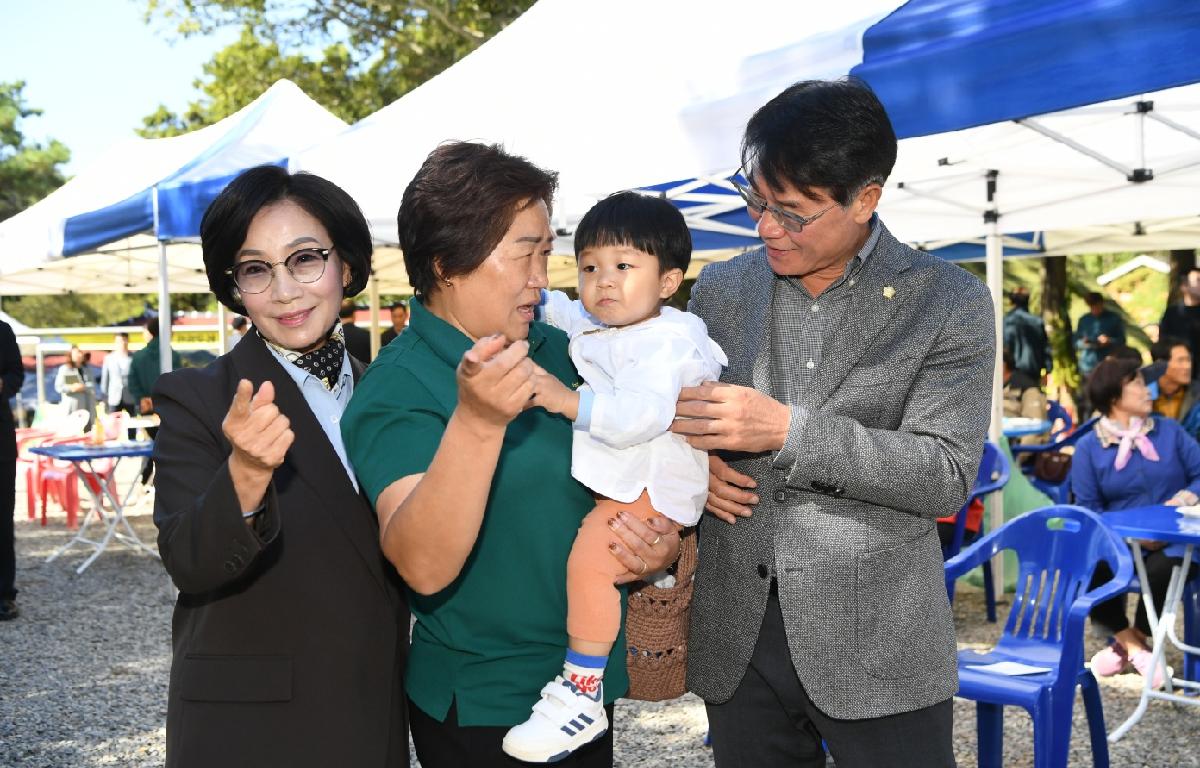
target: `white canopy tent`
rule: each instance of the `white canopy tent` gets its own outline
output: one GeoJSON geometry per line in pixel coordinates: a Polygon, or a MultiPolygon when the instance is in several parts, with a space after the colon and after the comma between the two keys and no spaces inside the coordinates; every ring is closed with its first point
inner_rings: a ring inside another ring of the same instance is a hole
{"type": "MultiPolygon", "coordinates": [[[[0,295],[27,295],[139,293],[159,294],[162,281],[162,265],[160,261],[160,243],[152,235],[135,235],[75,256],[45,261],[41,264],[14,271],[0,270],[0,295]]],[[[207,293],[209,289],[198,243],[176,242],[166,244],[166,281],[172,293],[207,293]]]]}
{"type": "Polygon", "coordinates": [[[1143,233],[1177,238],[1176,242],[1188,242],[1200,221],[1200,85],[1192,85],[1143,96],[950,133],[904,140],[881,210],[895,233],[905,240],[922,242],[979,236],[982,227],[994,220],[999,233],[1047,231],[1047,247],[1067,251],[1081,247],[1094,250],[1105,239],[1088,240],[1098,227],[1123,229],[1131,238],[1143,233]]]}
{"type": "Polygon", "coordinates": [[[363,207],[378,243],[396,243],[395,217],[403,190],[431,149],[449,139],[493,141],[561,175],[554,224],[569,229],[596,200],[614,191],[736,165],[737,138],[751,111],[800,76],[837,77],[861,60],[861,31],[895,7],[898,0],[863,0],[839,6],[752,0],[733,5],[723,0],[670,0],[648,3],[637,0],[541,0],[516,21],[454,66],[335,138],[292,156],[290,167],[319,173],[346,188],[363,207]],[[784,62],[766,55],[795,42],[799,36],[807,42],[784,62]]]}

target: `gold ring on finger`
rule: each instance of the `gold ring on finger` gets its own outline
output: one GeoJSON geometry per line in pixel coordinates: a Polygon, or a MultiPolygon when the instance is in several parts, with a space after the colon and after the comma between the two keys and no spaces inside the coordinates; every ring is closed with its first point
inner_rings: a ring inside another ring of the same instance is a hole
{"type": "Polygon", "coordinates": [[[641,568],[638,573],[639,577],[645,574],[647,570],[648,566],[644,559],[640,556],[636,556],[641,563],[641,568]]]}
{"type": "Polygon", "coordinates": [[[656,546],[661,542],[662,536],[661,534],[655,537],[657,538],[652,542],[650,546],[656,546]]]}

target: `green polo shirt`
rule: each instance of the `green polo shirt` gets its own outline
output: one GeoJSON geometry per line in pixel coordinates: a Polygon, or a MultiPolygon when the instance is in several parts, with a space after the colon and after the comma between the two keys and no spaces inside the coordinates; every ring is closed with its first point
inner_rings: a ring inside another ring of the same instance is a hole
{"type": "MultiPolygon", "coordinates": [[[[465,726],[509,726],[525,721],[544,684],[561,672],[566,646],[566,563],[580,523],[595,503],[587,489],[571,477],[572,424],[565,418],[536,407],[521,414],[508,425],[478,539],[458,579],[434,596],[408,595],[416,620],[406,676],[407,695],[428,715],[443,721],[453,700],[459,723],[465,726]]],[[[409,329],[382,349],[359,382],[341,423],[346,448],[362,487],[373,504],[388,485],[403,477],[427,471],[457,400],[455,369],[471,340],[413,300],[409,329]]],[[[529,333],[531,359],[570,386],[578,381],[564,332],[536,322],[529,333]]],[[[605,700],[610,703],[628,690],[623,631],[611,653],[605,679],[605,700]]]]}

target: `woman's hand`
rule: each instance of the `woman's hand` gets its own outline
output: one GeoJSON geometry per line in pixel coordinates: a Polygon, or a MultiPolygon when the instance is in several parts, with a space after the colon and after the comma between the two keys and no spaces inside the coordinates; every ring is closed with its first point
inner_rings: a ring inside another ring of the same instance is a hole
{"type": "Polygon", "coordinates": [[[1175,493],[1173,497],[1163,503],[1168,506],[1191,506],[1197,504],[1200,498],[1193,492],[1185,488],[1175,493]]]}
{"type": "Polygon", "coordinates": [[[661,515],[653,517],[645,523],[624,511],[609,525],[621,543],[613,542],[609,547],[610,553],[628,570],[614,581],[615,585],[641,580],[644,576],[664,570],[679,558],[680,540],[676,524],[661,515]]]}
{"type": "Polygon", "coordinates": [[[710,474],[709,479],[709,491],[706,509],[712,514],[727,523],[734,524],[737,517],[749,517],[752,513],[750,506],[759,503],[759,497],[749,489],[756,488],[756,480],[729,467],[722,459],[715,455],[709,455],[710,474]]]}
{"type": "Polygon", "coordinates": [[[243,512],[251,511],[261,502],[274,471],[281,464],[294,439],[289,420],[274,403],[274,385],[268,381],[264,382],[255,394],[250,380],[241,379],[229,410],[222,424],[222,430],[232,447],[229,463],[230,472],[243,512]]]}
{"type": "Polygon", "coordinates": [[[504,335],[497,334],[480,339],[464,355],[457,368],[458,401],[457,412],[472,424],[502,430],[529,405],[534,393],[535,366],[528,357],[528,341],[520,340],[506,347],[504,335]]]}

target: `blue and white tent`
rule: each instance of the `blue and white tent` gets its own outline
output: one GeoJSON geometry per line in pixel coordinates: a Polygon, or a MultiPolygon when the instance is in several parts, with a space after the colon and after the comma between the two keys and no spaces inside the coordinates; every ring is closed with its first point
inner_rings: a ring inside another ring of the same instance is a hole
{"type": "MultiPolygon", "coordinates": [[[[39,203],[0,224],[0,294],[145,292],[159,294],[160,307],[170,307],[169,291],[208,291],[198,245],[194,244],[204,210],[220,190],[242,169],[265,163],[286,165],[288,156],[347,127],[288,80],[279,81],[244,109],[211,126],[177,137],[150,140],[134,138],[112,147],[105,155],[39,203]]],[[[164,370],[169,370],[169,312],[163,312],[160,333],[164,370]]]]}
{"type": "MultiPolygon", "coordinates": [[[[1191,199],[1200,179],[1200,63],[1200,5],[1184,0],[909,0],[882,19],[846,34],[861,41],[861,61],[847,71],[869,82],[887,107],[901,141],[898,161],[881,204],[881,214],[899,237],[955,258],[983,258],[982,238],[992,229],[1004,234],[1006,256],[1200,246],[1200,210],[1191,199]]],[[[709,176],[644,186],[677,202],[690,220],[698,247],[733,247],[756,242],[752,225],[725,178],[726,167],[709,176]]],[[[801,56],[808,40],[764,55],[781,63],[801,56]]],[[[778,89],[810,74],[793,70],[775,81],[778,89]]]]}
{"type": "MultiPolygon", "coordinates": [[[[81,292],[157,292],[157,268],[149,275],[141,263],[160,241],[172,243],[197,239],[200,218],[210,201],[231,178],[245,168],[264,163],[285,165],[290,154],[344,130],[346,124],[315,102],[290,81],[279,81],[251,104],[217,124],[177,137],[158,139],[132,138],[115,146],[47,198],[0,224],[0,252],[6,254],[0,266],[0,293],[81,292]],[[66,256],[80,261],[56,269],[66,256]],[[49,283],[68,274],[72,276],[63,285],[49,283]],[[47,276],[41,283],[33,272],[47,276]]],[[[196,249],[179,249],[190,269],[198,263],[196,249]]]]}

